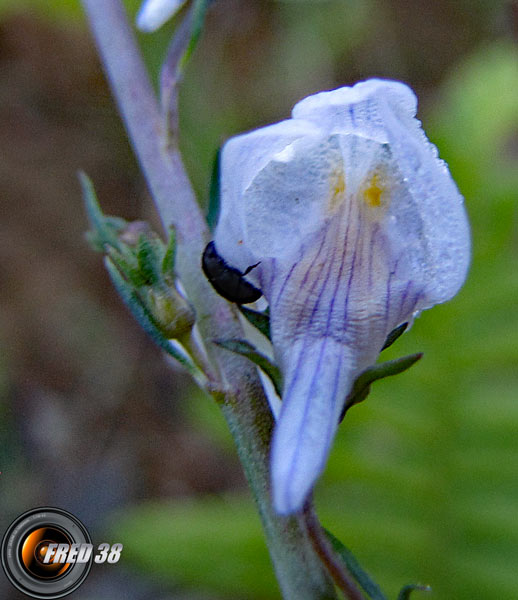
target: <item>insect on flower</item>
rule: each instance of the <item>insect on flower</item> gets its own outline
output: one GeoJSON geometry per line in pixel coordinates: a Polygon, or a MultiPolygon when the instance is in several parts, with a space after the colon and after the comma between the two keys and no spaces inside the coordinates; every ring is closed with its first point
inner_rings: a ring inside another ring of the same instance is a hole
{"type": "Polygon", "coordinates": [[[261,290],[269,304],[271,335],[276,362],[283,376],[282,408],[275,427],[271,456],[273,502],[279,513],[288,514],[300,509],[324,467],[344,404],[356,376],[375,362],[388,334],[402,323],[411,322],[417,313],[452,298],[465,280],[470,256],[469,228],[461,196],[446,166],[416,120],[417,99],[404,83],[372,79],[352,86],[308,96],[294,107],[291,119],[230,139],[222,149],[221,212],[211,250],[240,275],[246,271],[249,283],[261,290]]]}
{"type": "Polygon", "coordinates": [[[248,266],[242,274],[238,269],[230,267],[218,253],[215,248],[214,242],[209,242],[204,251],[202,258],[202,268],[207,278],[216,291],[222,296],[231,302],[239,304],[248,304],[256,301],[262,296],[262,292],[244,278],[256,265],[248,266]]]}

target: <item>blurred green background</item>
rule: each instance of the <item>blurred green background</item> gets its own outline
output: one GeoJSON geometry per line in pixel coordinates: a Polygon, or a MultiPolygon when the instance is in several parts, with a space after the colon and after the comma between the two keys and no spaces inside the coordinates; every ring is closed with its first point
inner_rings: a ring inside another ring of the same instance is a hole
{"type": "MultiPolygon", "coordinates": [[[[315,499],[324,524],[347,544],[393,599],[402,584],[417,581],[432,585],[436,600],[516,600],[518,591],[518,9],[516,3],[493,0],[386,0],[302,1],[217,0],[210,11],[204,36],[187,71],[181,94],[182,148],[200,202],[206,203],[211,165],[217,148],[229,135],[287,117],[292,105],[307,94],[373,76],[403,79],[419,93],[421,119],[463,192],[473,228],[473,263],[467,283],[456,299],[421,316],[410,331],[389,352],[391,357],[423,350],[425,358],[407,374],[377,384],[367,402],[351,410],[341,428],[315,499]]],[[[95,540],[125,543],[120,565],[94,569],[84,586],[71,597],[81,600],[224,600],[266,600],[279,598],[260,527],[228,434],[216,407],[169,366],[123,310],[99,261],[84,241],[85,220],[75,173],[80,167],[91,174],[106,212],[156,221],[153,208],[106,87],[76,0],[0,0],[0,188],[3,207],[0,241],[0,533],[24,510],[49,503],[72,511],[85,522],[95,540]]],[[[173,21],[156,35],[139,37],[154,76],[174,27],[173,21]]],[[[9,600],[22,599],[1,575],[0,596],[9,600]]],[[[133,16],[138,2],[127,2],[133,16]]]]}

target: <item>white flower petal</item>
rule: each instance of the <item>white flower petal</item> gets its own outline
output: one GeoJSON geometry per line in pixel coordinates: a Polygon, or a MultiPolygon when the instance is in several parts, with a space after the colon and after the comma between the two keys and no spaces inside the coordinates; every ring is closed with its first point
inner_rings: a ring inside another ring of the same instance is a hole
{"type": "Polygon", "coordinates": [[[215,234],[215,240],[218,252],[224,257],[230,256],[234,267],[243,270],[253,263],[250,252],[243,242],[244,232],[243,231],[246,207],[243,202],[243,195],[255,176],[271,161],[273,155],[280,153],[296,140],[308,135],[313,136],[318,134],[318,130],[313,124],[303,121],[286,120],[273,125],[232,138],[223,146],[221,161],[221,210],[215,234]]]}
{"type": "Polygon", "coordinates": [[[136,19],[137,26],[141,31],[149,33],[157,30],[180,9],[186,0],[146,0],[141,7],[136,19]]]}
{"type": "Polygon", "coordinates": [[[241,211],[247,248],[256,256],[281,258],[297,249],[297,244],[293,244],[291,240],[302,240],[321,228],[323,221],[333,213],[335,201],[342,191],[344,174],[342,156],[339,141],[334,137],[326,139],[311,136],[296,140],[285,149],[282,154],[276,154],[268,164],[257,175],[244,193],[241,211]]]}
{"type": "Polygon", "coordinates": [[[286,378],[285,389],[280,417],[274,434],[271,459],[272,463],[273,500],[276,510],[282,514],[289,514],[301,508],[304,501],[324,467],[337,426],[342,406],[342,397],[349,385],[350,373],[347,368],[347,349],[330,338],[321,338],[307,343],[301,340],[294,344],[292,350],[294,358],[293,365],[286,378]]]}
{"type": "Polygon", "coordinates": [[[419,243],[424,251],[415,267],[421,269],[426,280],[424,309],[450,299],[457,293],[465,280],[470,260],[470,233],[462,198],[444,162],[438,156],[436,147],[429,142],[415,119],[410,123],[403,117],[383,106],[382,111],[387,127],[390,149],[400,174],[399,189],[407,191],[408,201],[395,204],[391,213],[397,224],[397,234],[400,240],[411,227],[413,214],[415,244],[419,243]]]}
{"type": "Polygon", "coordinates": [[[400,236],[402,229],[409,230],[409,223],[414,225],[414,231],[419,231],[421,245],[427,244],[428,255],[421,258],[420,265],[428,280],[427,293],[428,303],[423,302],[424,308],[449,299],[458,291],[465,279],[470,259],[469,229],[461,196],[444,162],[439,159],[436,148],[429,142],[415,117],[418,102],[410,88],[399,82],[373,79],[355,85],[317,94],[304,99],[295,106],[292,113],[295,120],[300,119],[312,121],[331,132],[351,133],[388,144],[400,178],[400,189],[407,188],[409,195],[406,202],[393,203],[389,212],[396,220],[395,237],[400,236]],[[413,218],[408,217],[411,209],[413,218]]]}
{"type": "Polygon", "coordinates": [[[383,143],[387,141],[386,134],[386,125],[379,108],[379,100],[383,99],[395,112],[413,117],[416,113],[417,107],[417,99],[411,89],[401,82],[376,79],[372,79],[358,83],[352,87],[344,87],[330,91],[317,93],[298,102],[293,109],[292,116],[295,120],[301,119],[311,121],[328,132],[353,133],[367,137],[383,143]]]}

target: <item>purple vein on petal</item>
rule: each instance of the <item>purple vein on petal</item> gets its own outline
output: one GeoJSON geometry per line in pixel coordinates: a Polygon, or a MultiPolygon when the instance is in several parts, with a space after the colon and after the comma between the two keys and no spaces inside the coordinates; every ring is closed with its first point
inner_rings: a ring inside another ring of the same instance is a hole
{"type": "Polygon", "coordinates": [[[277,269],[277,259],[273,258],[271,262],[270,278],[269,289],[271,290],[273,285],[273,281],[274,281],[277,269]]]}
{"type": "Polygon", "coordinates": [[[422,290],[417,291],[412,298],[410,295],[411,300],[408,304],[408,306],[405,310],[401,310],[400,316],[400,320],[408,319],[410,315],[414,312],[419,301],[424,294],[422,290]]]}
{"type": "MultiPolygon", "coordinates": [[[[302,308],[299,312],[298,318],[295,327],[295,331],[297,331],[301,325],[309,303],[313,293],[319,284],[323,274],[323,269],[320,269],[309,290],[303,302],[302,308]]],[[[330,230],[330,226],[326,226],[323,239],[318,251],[306,272],[300,286],[302,290],[313,268],[319,257],[324,246],[324,241],[327,242],[330,230]]],[[[315,313],[315,307],[314,305],[308,324],[308,326],[312,324],[315,313]]],[[[319,298],[322,292],[322,288],[319,293],[319,298]]]]}
{"type": "Polygon", "coordinates": [[[348,309],[349,299],[352,282],[354,276],[355,270],[355,265],[357,253],[358,241],[360,237],[360,231],[362,222],[359,211],[358,213],[358,218],[359,222],[358,227],[358,232],[356,237],[355,242],[351,264],[351,267],[346,289],[345,305],[344,310],[344,323],[347,323],[348,309]]]}
{"type": "MultiPolygon", "coordinates": [[[[294,271],[298,265],[300,263],[296,262],[291,266],[291,267],[283,282],[276,299],[275,301],[272,301],[272,306],[277,306],[289,281],[294,271]]],[[[273,277],[272,276],[271,284],[272,286],[273,281],[273,277]]]]}
{"type": "MultiPolygon", "coordinates": [[[[349,212],[345,236],[345,243],[340,254],[340,265],[338,275],[334,281],[334,289],[329,307],[327,309],[327,321],[318,358],[313,373],[309,389],[305,395],[304,412],[298,427],[298,431],[295,439],[300,440],[305,429],[313,397],[315,396],[314,390],[321,373],[322,360],[328,342],[333,310],[347,254],[347,244],[351,223],[352,201],[349,206],[349,212]]],[[[330,277],[340,244],[336,243],[333,248],[333,254],[327,262],[327,272],[310,318],[310,324],[319,309],[327,288],[333,282],[333,278],[330,277]]],[[[334,415],[337,398],[337,392],[341,369],[341,365],[344,349],[340,345],[340,353],[335,367],[331,393],[329,397],[331,415],[334,415]]],[[[305,349],[310,345],[303,343],[298,362],[293,378],[290,384],[290,388],[285,395],[287,399],[290,392],[298,381],[297,373],[300,368],[305,349]]],[[[300,443],[295,449],[295,453],[291,458],[287,481],[292,479],[301,449],[300,443]]],[[[328,447],[334,425],[332,416],[327,425],[325,443],[328,447]]],[[[327,451],[325,448],[315,473],[319,473],[325,463],[327,451]]],[[[286,505],[290,505],[290,488],[286,486],[285,493],[286,505]]],[[[335,234],[338,242],[342,239],[338,226],[338,230],[335,234]]],[[[355,240],[355,250],[358,243],[359,235],[359,230],[355,240]]],[[[306,334],[305,342],[310,340],[306,334]]]]}
{"type": "Polygon", "coordinates": [[[390,270],[387,282],[386,292],[385,307],[385,316],[384,320],[385,322],[385,331],[388,331],[391,325],[390,318],[390,311],[392,307],[391,299],[392,293],[392,281],[397,271],[400,259],[399,256],[394,263],[394,267],[390,270]]]}
{"type": "MultiPolygon", "coordinates": [[[[341,345],[337,363],[336,362],[335,376],[333,385],[332,402],[332,413],[335,413],[336,402],[338,398],[338,386],[341,368],[344,361],[344,347],[345,346],[341,345]]],[[[333,429],[337,427],[338,423],[330,420],[328,424],[328,428],[324,439],[330,440],[333,433],[333,429]]],[[[321,470],[325,464],[326,458],[324,455],[322,462],[321,470]]]]}
{"type": "Polygon", "coordinates": [[[354,129],[356,126],[355,120],[356,121],[354,113],[354,108],[352,104],[349,107],[349,113],[351,121],[351,123],[354,129]]]}
{"type": "MultiPolygon", "coordinates": [[[[308,478],[307,485],[308,491],[322,470],[325,464],[333,432],[338,423],[338,417],[336,409],[336,404],[338,397],[338,389],[344,358],[345,347],[339,343],[339,354],[326,358],[332,361],[332,379],[328,380],[329,385],[327,389],[331,393],[327,393],[324,399],[329,409],[327,422],[324,434],[317,439],[323,441],[318,450],[313,447],[311,448],[320,454],[318,463],[311,469],[312,477],[308,478]]],[[[320,347],[316,363],[312,360],[314,367],[310,375],[311,380],[304,393],[304,405],[302,417],[297,427],[297,434],[295,438],[298,442],[290,459],[288,472],[282,477],[285,482],[297,483],[296,470],[299,465],[300,453],[308,447],[300,443],[304,431],[309,429],[308,424],[310,409],[313,405],[313,400],[317,394],[316,387],[321,377],[321,372],[324,358],[328,345],[332,340],[328,335],[320,340],[320,347]]],[[[289,506],[291,511],[296,509],[292,500],[294,486],[286,485],[283,490],[284,494],[285,506],[289,506]]],[[[305,350],[310,346],[304,345],[305,350]]]]}
{"type": "MultiPolygon", "coordinates": [[[[348,253],[348,248],[350,236],[350,231],[352,219],[352,211],[353,201],[351,200],[349,204],[349,208],[346,223],[347,221],[347,227],[345,233],[340,266],[338,276],[336,280],[335,287],[328,316],[326,331],[326,335],[328,334],[331,320],[332,313],[340,285],[341,278],[348,253]]],[[[359,232],[358,230],[354,248],[356,248],[359,232]]],[[[350,277],[351,277],[354,265],[351,263],[351,272],[350,277]]]]}
{"type": "MultiPolygon", "coordinates": [[[[317,363],[311,382],[309,391],[306,396],[306,400],[304,406],[304,411],[298,428],[298,432],[295,439],[299,442],[295,448],[295,452],[291,459],[288,475],[285,481],[291,481],[293,477],[293,473],[301,447],[300,440],[302,432],[306,429],[306,422],[312,398],[312,391],[314,387],[316,378],[318,377],[323,354],[326,346],[327,339],[325,337],[321,346],[317,363]]],[[[285,497],[286,505],[290,504],[289,500],[290,490],[289,486],[286,486],[285,491],[285,497]]],[[[300,355],[304,355],[304,344],[303,346],[300,355]]]]}
{"type": "MultiPolygon", "coordinates": [[[[314,265],[318,259],[327,239],[327,235],[329,228],[327,224],[324,229],[320,245],[318,250],[307,270],[301,283],[301,287],[302,289],[314,265]]],[[[272,300],[272,306],[277,307],[279,304],[288,282],[297,267],[300,263],[298,261],[293,264],[283,282],[280,290],[275,301],[272,300]]]]}
{"type": "MultiPolygon", "coordinates": [[[[322,270],[320,270],[311,287],[304,301],[303,306],[299,313],[297,322],[295,327],[295,331],[300,327],[305,310],[308,304],[312,294],[319,281],[322,274],[322,270]]],[[[329,227],[326,227],[320,246],[315,256],[307,270],[303,278],[303,282],[307,281],[307,278],[312,268],[318,259],[327,239],[329,231],[329,227]]],[[[297,373],[300,368],[303,358],[303,351],[304,345],[302,345],[297,357],[296,362],[295,373],[297,373]]],[[[296,375],[292,380],[288,389],[283,390],[283,398],[289,395],[289,394],[297,381],[296,375]]],[[[309,324],[310,325],[313,319],[314,313],[314,309],[309,324]]],[[[280,300],[280,294],[276,303],[277,307],[280,300]]],[[[305,338],[307,335],[308,329],[306,329],[305,338]]],[[[283,289],[285,286],[285,282],[283,282],[283,289]]],[[[297,262],[294,267],[298,264],[297,262]]]]}
{"type": "MultiPolygon", "coordinates": [[[[298,381],[297,374],[299,372],[304,355],[305,342],[310,338],[310,330],[309,328],[313,321],[314,317],[317,312],[323,295],[330,279],[329,277],[336,254],[337,245],[335,244],[333,248],[333,253],[331,258],[328,263],[327,273],[314,306],[309,321],[308,326],[304,335],[304,342],[301,346],[297,361],[297,365],[295,369],[293,378],[288,389],[284,391],[283,396],[289,396],[291,391],[298,381]]],[[[304,313],[312,293],[324,270],[321,269],[310,290],[305,300],[304,307],[299,316],[297,327],[300,325],[301,317],[304,313]]],[[[326,232],[326,238],[329,231],[329,227],[326,232]]],[[[302,418],[305,419],[307,410],[302,418]]],[[[322,248],[322,244],[318,253],[319,254],[322,248]]]]}
{"type": "Polygon", "coordinates": [[[410,294],[410,291],[413,286],[412,280],[408,281],[400,300],[400,310],[399,314],[402,315],[406,314],[409,311],[405,311],[405,305],[406,301],[410,294]]]}
{"type": "Polygon", "coordinates": [[[368,283],[369,291],[372,291],[373,279],[372,280],[373,272],[373,264],[374,252],[375,246],[377,242],[379,229],[379,225],[377,223],[372,227],[369,248],[369,256],[368,279],[368,283]]]}

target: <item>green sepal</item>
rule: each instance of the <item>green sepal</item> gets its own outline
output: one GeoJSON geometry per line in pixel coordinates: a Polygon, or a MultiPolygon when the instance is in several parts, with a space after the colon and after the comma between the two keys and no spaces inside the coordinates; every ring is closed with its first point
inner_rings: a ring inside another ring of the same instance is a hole
{"type": "Polygon", "coordinates": [[[104,252],[106,244],[118,249],[120,248],[118,233],[125,228],[127,224],[125,220],[117,217],[108,217],[103,214],[98,201],[92,181],[84,172],[80,171],[78,174],[82,191],[84,203],[91,229],[87,234],[87,238],[89,242],[96,251],[104,252]]]}
{"type": "Polygon", "coordinates": [[[144,280],[146,285],[153,286],[157,284],[161,279],[161,266],[163,259],[163,245],[161,241],[149,237],[141,234],[138,239],[136,254],[139,269],[141,276],[144,280]]]}
{"type": "Polygon", "coordinates": [[[176,348],[172,346],[170,342],[161,332],[155,323],[151,314],[142,302],[130,283],[125,280],[117,266],[107,255],[104,259],[105,266],[109,274],[111,280],[116,290],[123,301],[139,324],[160,348],[186,368],[192,376],[199,380],[201,373],[187,353],[183,354],[176,348]]]}
{"type": "Polygon", "coordinates": [[[162,262],[161,268],[163,276],[169,276],[173,278],[175,277],[176,246],[176,233],[174,227],[171,226],[169,229],[169,237],[162,262]]]}
{"type": "Polygon", "coordinates": [[[356,558],[350,550],[328,530],[323,529],[337,555],[340,557],[348,571],[358,584],[368,596],[369,600],[387,600],[387,598],[382,592],[379,586],[361,566],[356,558]]]}
{"type": "Polygon", "coordinates": [[[381,349],[381,352],[389,347],[404,333],[410,323],[405,322],[394,329],[389,333],[381,349]]]}
{"type": "Polygon", "coordinates": [[[141,273],[135,256],[128,252],[124,252],[124,248],[122,246],[120,251],[108,245],[105,249],[105,253],[117,267],[124,277],[126,279],[130,282],[137,288],[139,288],[147,284],[141,273]]]}
{"type": "Polygon", "coordinates": [[[214,343],[223,348],[246,357],[257,365],[270,379],[278,395],[282,396],[282,376],[277,366],[272,363],[268,357],[257,351],[255,347],[246,340],[232,339],[230,340],[214,340],[214,343]]]}
{"type": "Polygon", "coordinates": [[[220,171],[221,149],[218,149],[213,163],[209,191],[209,198],[208,209],[206,219],[210,231],[214,231],[220,212],[220,171]]]}
{"type": "Polygon", "coordinates": [[[361,373],[356,379],[346,400],[340,421],[344,418],[346,411],[352,406],[366,399],[369,393],[372,383],[383,378],[396,375],[405,371],[422,358],[423,353],[418,353],[397,359],[373,365],[361,373]]]}
{"type": "Polygon", "coordinates": [[[242,305],[237,305],[240,311],[251,324],[255,327],[266,337],[271,341],[270,326],[270,321],[269,312],[268,308],[263,312],[253,310],[242,305]]]}
{"type": "Polygon", "coordinates": [[[400,592],[398,596],[397,600],[409,600],[411,593],[414,591],[431,592],[432,588],[427,585],[414,584],[410,584],[403,587],[400,592]]]}

